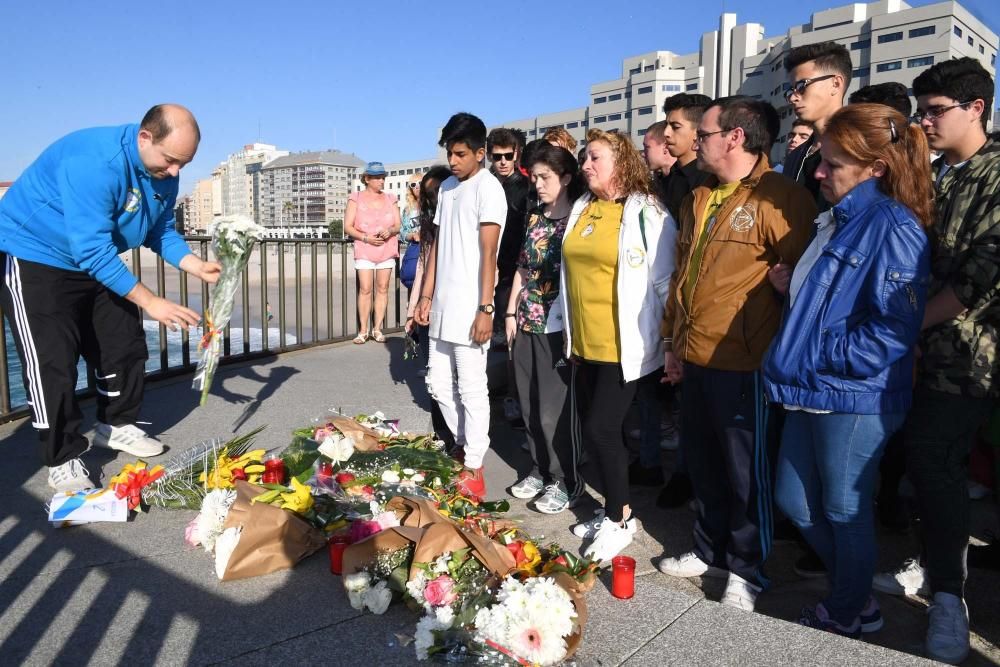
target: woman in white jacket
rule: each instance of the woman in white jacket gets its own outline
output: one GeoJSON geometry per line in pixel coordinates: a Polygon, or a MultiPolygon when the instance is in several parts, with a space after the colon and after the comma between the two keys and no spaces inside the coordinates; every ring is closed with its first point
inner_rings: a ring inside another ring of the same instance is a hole
{"type": "Polygon", "coordinates": [[[590,191],[575,202],[564,233],[561,284],[565,323],[566,354],[576,365],[579,415],[584,449],[596,461],[606,505],[595,519],[576,525],[572,532],[581,537],[594,538],[584,554],[597,561],[608,561],[631,543],[637,526],[629,506],[628,453],[622,437],[622,426],[640,380],[662,368],[663,352],[659,328],[673,268],[676,226],[662,204],[651,193],[647,168],[627,135],[590,129],[583,171],[590,191]]]}

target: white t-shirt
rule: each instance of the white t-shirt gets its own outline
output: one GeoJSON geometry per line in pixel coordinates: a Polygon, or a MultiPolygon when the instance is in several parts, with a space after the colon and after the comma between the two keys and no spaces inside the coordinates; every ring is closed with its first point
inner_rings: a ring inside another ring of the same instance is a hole
{"type": "Polygon", "coordinates": [[[470,334],[481,298],[480,268],[481,258],[479,231],[481,223],[499,224],[501,236],[507,215],[507,201],[499,180],[487,170],[483,168],[463,182],[452,176],[441,183],[434,222],[438,227],[435,287],[430,316],[429,336],[454,344],[473,345],[470,334]]]}

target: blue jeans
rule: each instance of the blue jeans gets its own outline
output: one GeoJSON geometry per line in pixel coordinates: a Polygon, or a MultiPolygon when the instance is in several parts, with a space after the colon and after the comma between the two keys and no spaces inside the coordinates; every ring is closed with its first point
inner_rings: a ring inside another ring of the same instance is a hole
{"type": "Polygon", "coordinates": [[[880,459],[887,440],[903,423],[905,414],[860,415],[839,413],[815,414],[794,410],[786,414],[777,466],[775,501],[822,559],[830,574],[831,588],[829,597],[822,602],[833,620],[844,626],[852,626],[869,599],[877,558],[874,523],[873,500],[880,459]]]}

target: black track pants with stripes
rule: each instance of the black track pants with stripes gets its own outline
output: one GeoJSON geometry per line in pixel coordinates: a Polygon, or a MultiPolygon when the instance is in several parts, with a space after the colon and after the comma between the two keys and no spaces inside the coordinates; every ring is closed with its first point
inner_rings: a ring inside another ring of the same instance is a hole
{"type": "Polygon", "coordinates": [[[77,366],[82,354],[97,376],[97,420],[117,426],[135,422],[141,405],[145,365],[148,355],[139,309],[132,303],[113,293],[86,273],[66,270],[23,260],[0,253],[4,284],[0,292],[0,304],[14,337],[21,363],[24,384],[32,412],[32,424],[39,432],[42,462],[49,467],[59,465],[81,455],[89,446],[80,432],[81,414],[75,393],[78,376],[77,366]]]}

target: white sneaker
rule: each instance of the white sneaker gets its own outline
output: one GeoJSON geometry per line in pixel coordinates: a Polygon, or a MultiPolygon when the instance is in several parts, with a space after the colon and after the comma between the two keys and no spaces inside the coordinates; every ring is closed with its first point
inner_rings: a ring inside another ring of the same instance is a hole
{"type": "Polygon", "coordinates": [[[48,469],[48,485],[58,492],[70,494],[90,489],[95,488],[89,477],[89,472],[79,457],[65,463],[48,469]]]}
{"type": "Polygon", "coordinates": [[[682,578],[688,578],[705,576],[709,577],[722,578],[736,576],[731,574],[726,570],[712,566],[705,562],[694,552],[690,551],[678,557],[666,557],[659,560],[657,566],[660,572],[672,576],[682,578]]]}
{"type": "Polygon", "coordinates": [[[163,445],[158,441],[150,437],[141,429],[131,424],[116,427],[105,424],[99,423],[92,443],[96,446],[125,452],[141,458],[158,456],[164,452],[163,445]]]}
{"type": "Polygon", "coordinates": [[[546,486],[544,495],[535,502],[535,508],[540,512],[548,514],[556,514],[574,506],[576,500],[569,497],[565,484],[561,482],[557,482],[546,486]]]}
{"type": "Polygon", "coordinates": [[[761,592],[761,588],[752,584],[734,573],[729,573],[726,589],[720,601],[724,605],[740,609],[749,612],[753,612],[755,608],[755,604],[757,596],[761,592]]]}
{"type": "Polygon", "coordinates": [[[597,563],[603,563],[611,560],[616,556],[632,542],[637,529],[636,521],[633,517],[626,521],[624,526],[605,517],[596,534],[594,540],[589,547],[585,550],[583,555],[597,563]]]}
{"type": "Polygon", "coordinates": [[[932,659],[950,664],[958,664],[965,660],[968,655],[970,646],[968,609],[964,600],[952,594],[940,592],[933,595],[933,602],[928,609],[929,621],[925,644],[926,653],[932,659]]]}
{"type": "Polygon", "coordinates": [[[918,595],[930,596],[930,590],[925,571],[916,558],[906,559],[900,568],[894,572],[877,573],[873,578],[873,589],[896,596],[913,595],[918,595]]]}
{"type": "Polygon", "coordinates": [[[595,517],[589,520],[575,525],[572,529],[573,534],[580,538],[587,539],[593,538],[597,533],[603,521],[605,513],[603,509],[599,509],[594,511],[595,517]]]}
{"type": "Polygon", "coordinates": [[[545,488],[542,480],[532,475],[529,475],[511,487],[510,492],[513,497],[521,499],[532,499],[539,495],[545,488]]]}

